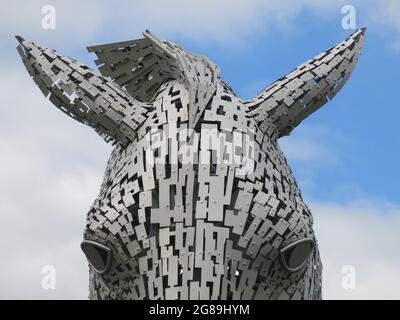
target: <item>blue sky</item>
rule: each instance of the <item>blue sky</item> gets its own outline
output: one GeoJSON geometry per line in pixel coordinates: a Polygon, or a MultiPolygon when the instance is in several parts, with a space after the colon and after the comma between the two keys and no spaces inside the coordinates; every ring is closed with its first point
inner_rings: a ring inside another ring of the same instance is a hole
{"type": "Polygon", "coordinates": [[[146,27],[160,37],[179,43],[188,50],[208,56],[220,67],[221,73],[241,98],[250,99],[268,85],[303,62],[345,39],[354,30],[344,30],[341,25],[343,4],[353,4],[356,10],[356,27],[367,27],[366,40],[361,58],[349,81],[335,98],[303,122],[291,135],[280,141],[305,199],[312,209],[324,267],[324,297],[329,298],[400,298],[395,288],[400,286],[400,257],[393,255],[400,240],[400,198],[397,186],[400,179],[399,104],[398,100],[400,61],[400,2],[396,0],[319,1],[315,0],[271,0],[140,1],[120,2],[118,6],[109,1],[5,1],[0,20],[2,49],[0,54],[2,102],[0,112],[0,222],[4,231],[0,235],[0,260],[4,262],[0,280],[0,298],[87,298],[87,264],[79,249],[86,212],[96,196],[111,147],[103,142],[91,129],[72,121],[46,101],[27,74],[15,49],[15,33],[94,67],[93,56],[84,49],[89,45],[139,38],[146,27]],[[45,291],[40,287],[41,267],[46,264],[56,265],[59,286],[56,291],[45,291]],[[341,267],[352,264],[357,270],[357,290],[344,290],[341,285],[341,267]],[[47,3],[56,8],[56,30],[44,30],[41,25],[42,8],[47,3]],[[14,245],[15,251],[3,246],[11,241],[14,245]]]}

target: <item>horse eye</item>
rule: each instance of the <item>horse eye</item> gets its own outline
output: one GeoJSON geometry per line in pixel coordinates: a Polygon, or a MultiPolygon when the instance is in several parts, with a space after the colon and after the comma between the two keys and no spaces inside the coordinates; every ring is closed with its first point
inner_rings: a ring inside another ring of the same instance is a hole
{"type": "Polygon", "coordinates": [[[283,266],[289,271],[294,272],[300,270],[307,262],[313,250],[314,246],[314,240],[307,238],[301,239],[294,242],[281,249],[280,254],[281,252],[281,258],[283,266]]]}
{"type": "Polygon", "coordinates": [[[81,244],[81,248],[85,255],[89,263],[97,273],[102,274],[108,271],[111,262],[111,258],[112,252],[110,248],[99,243],[93,241],[87,240],[83,240],[81,244]]]}

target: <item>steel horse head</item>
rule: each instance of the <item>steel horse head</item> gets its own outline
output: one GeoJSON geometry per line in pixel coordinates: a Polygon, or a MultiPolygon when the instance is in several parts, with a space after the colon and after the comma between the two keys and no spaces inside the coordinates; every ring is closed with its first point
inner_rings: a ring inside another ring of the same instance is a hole
{"type": "Polygon", "coordinates": [[[87,222],[81,247],[89,262],[90,298],[97,299],[321,299],[321,264],[310,211],[302,199],[300,191],[277,141],[281,137],[287,135],[304,119],[334,97],[347,81],[358,60],[363,42],[365,29],[360,29],[338,45],[309,60],[272,84],[252,100],[241,100],[220,76],[218,67],[207,58],[188,52],[176,44],[160,40],[147,30],[141,39],[88,47],[88,51],[96,53],[100,75],[85,65],[18,36],[18,51],[27,70],[44,95],[58,108],[71,117],[95,129],[106,141],[114,144],[98,197],[87,214],[87,222]]]}

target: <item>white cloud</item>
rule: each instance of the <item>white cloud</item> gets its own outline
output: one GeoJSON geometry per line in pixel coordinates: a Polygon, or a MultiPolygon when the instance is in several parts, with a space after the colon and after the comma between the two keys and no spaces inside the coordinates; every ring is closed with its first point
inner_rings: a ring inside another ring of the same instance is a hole
{"type": "MultiPolygon", "coordinates": [[[[222,0],[218,1],[208,0],[192,2],[181,0],[175,0],[165,1],[161,0],[126,2],[113,3],[104,1],[79,1],[39,0],[27,2],[17,1],[9,1],[7,11],[0,23],[2,32],[44,33],[51,36],[52,32],[44,31],[41,27],[43,5],[52,5],[56,8],[57,32],[53,32],[59,39],[89,39],[102,31],[108,31],[113,28],[113,40],[119,35],[137,36],[134,34],[146,28],[154,29],[163,34],[180,34],[194,39],[221,40],[234,40],[242,36],[247,36],[275,25],[285,25],[304,8],[316,8],[321,9],[337,5],[337,1],[330,0],[322,2],[306,0],[298,1],[283,0],[279,1],[251,0],[245,2],[237,0],[222,0]]],[[[103,37],[108,35],[103,33],[103,37]]]]}
{"type": "Polygon", "coordinates": [[[312,201],[310,207],[314,216],[316,236],[319,242],[319,246],[324,269],[323,274],[323,297],[329,299],[400,299],[400,293],[398,289],[400,285],[400,257],[398,253],[398,245],[400,241],[399,231],[400,227],[400,205],[389,204],[382,200],[377,202],[369,199],[358,199],[346,203],[324,202],[312,201]],[[350,289],[346,290],[341,286],[343,278],[342,269],[345,265],[354,266],[356,273],[356,286],[354,290],[350,289]]]}
{"type": "Polygon", "coordinates": [[[389,48],[395,51],[400,51],[400,2],[397,0],[380,0],[382,1],[377,1],[372,5],[368,11],[367,20],[370,25],[374,26],[374,31],[381,34],[381,36],[387,38],[389,42],[389,48]]]}
{"type": "Polygon", "coordinates": [[[320,169],[327,170],[332,170],[342,165],[343,157],[341,149],[346,142],[346,138],[325,125],[312,125],[305,123],[301,123],[289,136],[279,139],[279,144],[290,165],[296,179],[301,187],[301,189],[305,194],[314,192],[319,189],[318,173],[320,169]]]}

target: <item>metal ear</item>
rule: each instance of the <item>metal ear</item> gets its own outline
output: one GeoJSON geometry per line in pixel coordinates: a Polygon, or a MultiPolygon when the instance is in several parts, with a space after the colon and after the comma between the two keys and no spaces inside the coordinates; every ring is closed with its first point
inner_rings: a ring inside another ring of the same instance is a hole
{"type": "Polygon", "coordinates": [[[361,50],[363,45],[365,29],[359,29],[343,42],[309,60],[275,82],[253,99],[245,102],[249,110],[248,115],[254,118],[263,132],[276,139],[289,134],[298,125],[307,117],[318,109],[335,96],[344,85],[349,78],[359,58],[361,50]]]}

